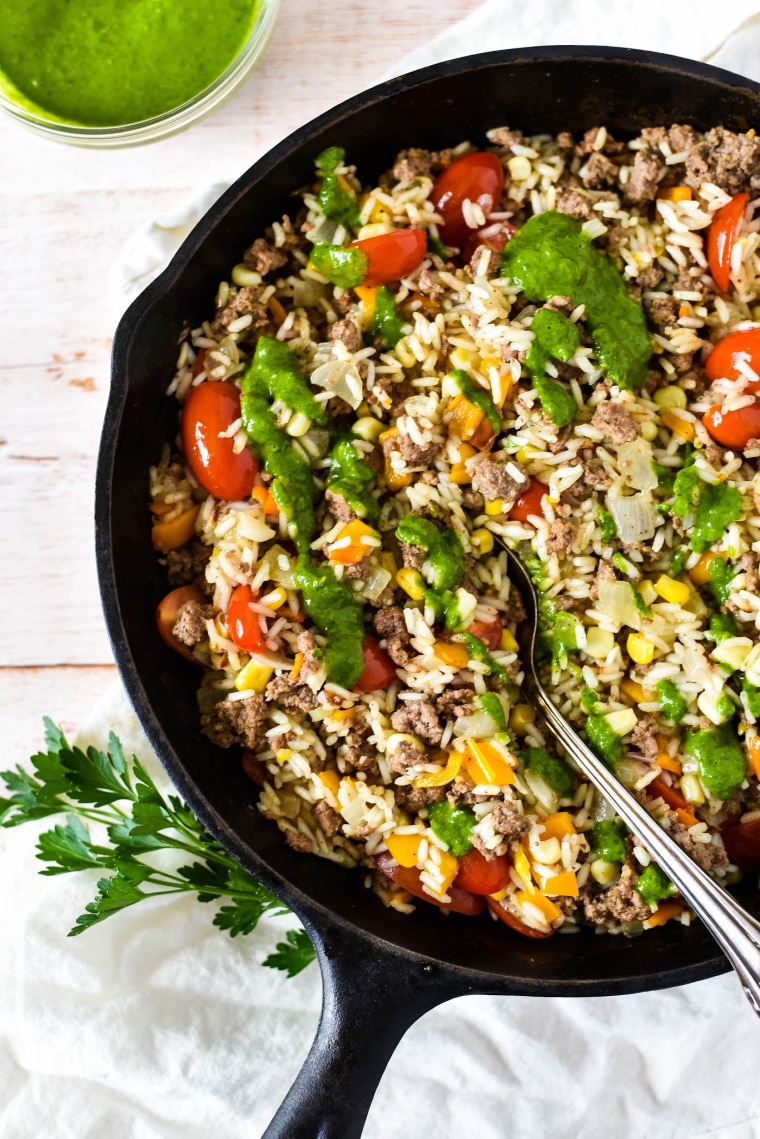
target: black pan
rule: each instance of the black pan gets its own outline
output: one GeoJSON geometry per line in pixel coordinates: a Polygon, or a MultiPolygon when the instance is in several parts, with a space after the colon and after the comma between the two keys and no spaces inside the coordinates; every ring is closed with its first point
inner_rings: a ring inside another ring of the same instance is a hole
{"type": "Polygon", "coordinates": [[[468,138],[482,144],[485,129],[506,123],[530,132],[582,131],[600,123],[629,138],[644,125],[689,122],[702,129],[718,124],[740,132],[760,123],[760,85],[721,70],[677,58],[625,49],[559,47],[497,52],[441,64],[386,83],[353,98],[294,133],[248,170],[205,216],[162,275],[131,306],[120,323],[114,344],[112,386],[99,457],[96,500],[97,557],[106,619],[122,679],[147,736],[180,793],[223,846],[295,911],[315,942],[323,975],[324,1005],[317,1037],[300,1074],[266,1134],[266,1139],[356,1139],[360,1132],[383,1069],[406,1028],[436,1004],[466,993],[581,996],[631,993],[692,982],[726,971],[727,963],[704,929],[669,924],[634,941],[586,932],[543,940],[528,940],[489,920],[447,916],[422,904],[411,918],[386,909],[362,884],[362,877],[322,860],[294,853],[255,809],[251,786],[235,761],[200,736],[196,700],[197,670],[169,651],[157,634],[152,611],[167,587],[151,547],[146,511],[147,470],[176,431],[176,405],[163,394],[175,365],[178,337],[188,323],[193,327],[211,310],[216,287],[254,235],[287,209],[289,195],[312,179],[314,157],[326,146],[343,145],[367,184],[386,167],[403,146],[444,147],[468,138]]]}

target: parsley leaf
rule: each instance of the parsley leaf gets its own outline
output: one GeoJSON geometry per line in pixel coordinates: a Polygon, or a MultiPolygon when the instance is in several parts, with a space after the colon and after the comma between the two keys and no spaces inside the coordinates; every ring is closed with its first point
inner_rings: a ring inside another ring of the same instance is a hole
{"type": "Polygon", "coordinates": [[[265,959],[264,964],[270,967],[286,971],[289,978],[294,977],[310,964],[316,957],[315,951],[305,931],[301,929],[287,932],[286,941],[278,943],[275,952],[271,954],[265,959]]]}

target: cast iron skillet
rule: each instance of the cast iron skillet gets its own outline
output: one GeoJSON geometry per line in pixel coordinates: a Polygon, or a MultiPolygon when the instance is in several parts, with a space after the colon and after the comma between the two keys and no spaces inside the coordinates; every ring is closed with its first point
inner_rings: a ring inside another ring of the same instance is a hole
{"type": "Polygon", "coordinates": [[[199,672],[168,649],[157,634],[152,613],[167,584],[151,548],[146,509],[147,470],[176,432],[176,405],[164,393],[174,369],[179,334],[211,311],[216,287],[253,237],[289,208],[288,196],[313,178],[313,159],[325,146],[343,145],[366,183],[388,167],[397,150],[410,145],[438,148],[467,139],[482,145],[484,130],[504,123],[532,132],[582,131],[600,123],[629,138],[643,126],[682,122],[744,131],[760,122],[760,86],[726,71],[673,57],[624,49],[556,47],[490,53],[437,65],[391,81],[351,99],[292,134],[243,175],[200,222],[164,273],[132,304],[119,325],[114,344],[112,386],[99,455],[96,500],[97,557],[105,615],[122,679],[148,737],[180,793],[223,845],[297,913],[315,943],[322,971],[325,1000],[317,1037],[302,1070],[264,1139],[356,1139],[385,1066],[406,1028],[433,1006],[465,993],[583,996],[629,993],[692,982],[727,970],[725,960],[705,930],[668,925],[633,941],[590,933],[530,941],[489,920],[443,915],[422,904],[411,918],[386,909],[362,884],[362,877],[319,859],[295,854],[253,806],[253,789],[235,759],[200,736],[195,695],[199,672]]]}

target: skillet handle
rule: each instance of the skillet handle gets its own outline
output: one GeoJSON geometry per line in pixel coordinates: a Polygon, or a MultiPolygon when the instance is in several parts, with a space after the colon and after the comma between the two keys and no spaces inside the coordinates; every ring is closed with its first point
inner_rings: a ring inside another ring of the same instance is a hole
{"type": "Polygon", "coordinates": [[[472,990],[468,983],[421,959],[418,965],[389,946],[379,949],[346,928],[332,927],[327,933],[309,928],[319,957],[323,983],[322,1015],[312,1047],[299,1073],[262,1139],[359,1139],[374,1096],[387,1063],[405,1032],[419,1017],[437,1005],[472,990]]]}

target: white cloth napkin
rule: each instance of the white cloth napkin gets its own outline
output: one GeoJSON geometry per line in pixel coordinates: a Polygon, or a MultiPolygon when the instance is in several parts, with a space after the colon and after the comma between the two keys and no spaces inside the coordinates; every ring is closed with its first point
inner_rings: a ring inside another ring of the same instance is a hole
{"type": "MultiPolygon", "coordinates": [[[[27,827],[0,837],[5,872],[0,878],[0,1125],[1,1139],[204,1139],[246,1139],[261,1134],[308,1050],[317,1023],[320,989],[316,965],[292,981],[258,965],[292,920],[265,918],[254,935],[232,941],[211,926],[209,910],[188,899],[143,904],[70,941],[62,936],[94,891],[94,880],[37,877],[27,827]]],[[[542,1139],[645,1139],[756,1139],[760,1135],[759,1028],[732,975],[678,989],[627,997],[590,999],[472,997],[455,1001],[427,1015],[409,1031],[390,1064],[367,1121],[366,1139],[413,1139],[429,1132],[441,1139],[498,1139],[526,1133],[542,1139]]],[[[720,6],[620,0],[534,0],[526,6],[491,0],[401,62],[399,73],[456,55],[531,44],[582,43],[648,47],[699,58],[760,78],[760,16],[755,15],[756,0],[737,0],[720,6]]],[[[216,184],[148,223],[129,242],[111,274],[110,289],[115,316],[157,274],[196,220],[225,187],[216,184]]],[[[113,689],[96,708],[81,738],[103,745],[110,727],[156,771],[157,765],[120,689],[113,689]]]]}

